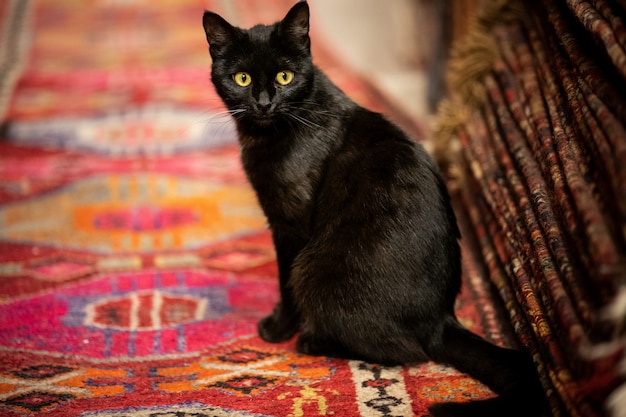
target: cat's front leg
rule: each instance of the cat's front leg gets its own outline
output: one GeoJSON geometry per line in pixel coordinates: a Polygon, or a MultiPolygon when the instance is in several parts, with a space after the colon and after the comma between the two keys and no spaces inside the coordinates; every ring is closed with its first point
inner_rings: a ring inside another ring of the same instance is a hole
{"type": "Polygon", "coordinates": [[[271,343],[278,343],[290,339],[299,329],[299,315],[284,309],[283,302],[279,302],[275,307],[272,314],[259,321],[258,326],[258,332],[260,337],[264,340],[271,343]]]}
{"type": "Polygon", "coordinates": [[[290,339],[300,329],[300,315],[297,309],[293,296],[292,290],[289,284],[289,279],[293,262],[303,244],[298,244],[296,240],[285,235],[280,234],[274,231],[273,238],[276,251],[279,274],[280,301],[276,305],[272,314],[259,321],[258,326],[258,332],[261,338],[267,342],[276,343],[290,339]]]}

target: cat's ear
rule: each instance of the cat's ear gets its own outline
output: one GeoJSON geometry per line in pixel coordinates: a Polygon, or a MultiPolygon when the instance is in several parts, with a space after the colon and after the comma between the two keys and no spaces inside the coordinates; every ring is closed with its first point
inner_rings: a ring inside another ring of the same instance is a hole
{"type": "Polygon", "coordinates": [[[282,21],[280,25],[282,33],[298,44],[303,46],[308,49],[310,45],[309,32],[309,7],[306,1],[300,1],[293,6],[282,21]]]}
{"type": "Polygon", "coordinates": [[[219,52],[226,46],[232,42],[236,35],[236,29],[220,16],[214,12],[205,11],[203,18],[203,24],[207,41],[210,47],[210,52],[212,56],[219,55],[219,52]]]}

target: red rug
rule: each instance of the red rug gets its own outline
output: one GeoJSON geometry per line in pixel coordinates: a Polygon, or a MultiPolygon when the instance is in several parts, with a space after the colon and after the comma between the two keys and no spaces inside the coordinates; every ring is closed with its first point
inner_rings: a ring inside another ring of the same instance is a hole
{"type": "MultiPolygon", "coordinates": [[[[432,364],[390,368],[359,362],[299,355],[293,342],[277,345],[265,343],[256,336],[256,322],[269,313],[277,298],[275,258],[265,221],[241,169],[233,126],[225,116],[209,81],[210,62],[200,21],[204,9],[211,9],[243,26],[280,19],[293,2],[236,2],[187,0],[129,1],[14,0],[0,3],[0,113],[4,127],[0,141],[0,416],[408,416],[423,416],[430,403],[490,396],[488,389],[451,369],[432,364]]],[[[489,293],[471,253],[465,253],[466,285],[458,305],[459,318],[469,327],[499,343],[504,344],[489,293]]],[[[334,62],[320,44],[316,44],[316,61],[349,95],[370,108],[384,109],[371,87],[334,62]]]]}

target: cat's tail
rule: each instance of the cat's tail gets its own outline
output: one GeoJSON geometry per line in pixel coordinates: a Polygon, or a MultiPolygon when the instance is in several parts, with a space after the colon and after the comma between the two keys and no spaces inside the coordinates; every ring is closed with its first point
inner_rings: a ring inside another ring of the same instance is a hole
{"type": "Polygon", "coordinates": [[[543,390],[531,358],[525,352],[502,348],[494,345],[465,329],[455,320],[451,320],[445,326],[441,340],[430,348],[430,358],[437,362],[448,364],[482,382],[499,395],[491,399],[461,403],[442,403],[434,405],[430,408],[431,415],[438,417],[544,417],[546,408],[543,390]]]}

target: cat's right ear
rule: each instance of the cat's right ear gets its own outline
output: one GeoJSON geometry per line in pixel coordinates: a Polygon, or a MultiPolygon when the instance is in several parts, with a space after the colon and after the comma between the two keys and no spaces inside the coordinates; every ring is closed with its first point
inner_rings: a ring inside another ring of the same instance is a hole
{"type": "Polygon", "coordinates": [[[302,0],[293,6],[280,24],[281,31],[287,35],[291,40],[308,49],[310,48],[309,27],[309,7],[306,1],[302,0]]]}
{"type": "Polygon", "coordinates": [[[205,11],[203,18],[203,26],[205,31],[207,42],[209,43],[211,56],[215,57],[220,54],[220,51],[230,43],[235,36],[236,29],[219,15],[213,12],[205,11]]]}

